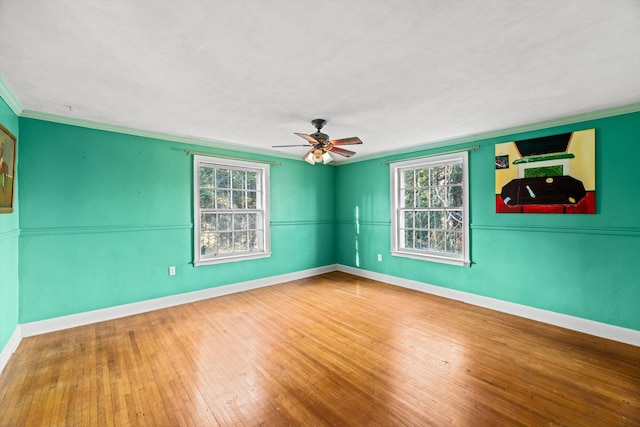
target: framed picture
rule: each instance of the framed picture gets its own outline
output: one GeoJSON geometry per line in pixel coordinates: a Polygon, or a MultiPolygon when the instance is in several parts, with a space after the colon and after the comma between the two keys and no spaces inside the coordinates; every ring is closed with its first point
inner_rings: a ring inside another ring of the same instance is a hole
{"type": "Polygon", "coordinates": [[[13,211],[14,201],[14,195],[16,163],[16,137],[3,126],[0,123],[0,213],[9,213],[13,211]]]}
{"type": "Polygon", "coordinates": [[[495,145],[496,213],[529,213],[594,214],[596,209],[595,166],[595,128],[544,137],[499,144],[495,145]]]}

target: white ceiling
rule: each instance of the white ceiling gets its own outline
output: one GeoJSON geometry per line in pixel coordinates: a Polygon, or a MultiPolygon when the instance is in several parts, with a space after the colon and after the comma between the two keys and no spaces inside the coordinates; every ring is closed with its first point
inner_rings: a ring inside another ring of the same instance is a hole
{"type": "MultiPolygon", "coordinates": [[[[365,144],[353,147],[358,154],[352,159],[455,138],[640,102],[640,0],[352,0],[330,1],[292,0],[219,1],[191,0],[96,0],[74,1],[0,0],[0,74],[27,114],[35,112],[184,137],[191,137],[263,150],[279,144],[306,144],[292,132],[312,133],[311,118],[327,118],[325,130],[332,138],[359,136],[365,144]]],[[[301,157],[305,147],[277,149],[301,157]]]]}

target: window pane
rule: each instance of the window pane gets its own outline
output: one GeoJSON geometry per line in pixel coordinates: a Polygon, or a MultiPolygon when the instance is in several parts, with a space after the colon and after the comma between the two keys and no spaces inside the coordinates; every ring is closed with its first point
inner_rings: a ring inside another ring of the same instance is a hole
{"type": "Polygon", "coordinates": [[[229,188],[230,186],[230,170],[228,169],[217,169],[216,172],[216,186],[219,188],[229,188]]]}
{"type": "Polygon", "coordinates": [[[264,233],[261,231],[251,231],[248,233],[249,245],[249,250],[254,250],[259,251],[264,250],[263,244],[264,240],[264,233]]]}
{"type": "Polygon", "coordinates": [[[416,217],[415,226],[416,228],[427,229],[429,228],[429,212],[427,211],[418,211],[415,213],[416,217]]]}
{"type": "Polygon", "coordinates": [[[462,211],[447,211],[447,229],[454,231],[462,231],[463,226],[462,217],[462,211]]]}
{"type": "Polygon", "coordinates": [[[232,229],[232,214],[219,214],[218,217],[218,226],[217,230],[220,231],[228,231],[232,229]]]}
{"type": "Polygon", "coordinates": [[[249,189],[257,189],[257,174],[254,172],[247,172],[247,184],[246,188],[249,189]]]}
{"type": "Polygon", "coordinates": [[[429,232],[427,231],[416,231],[416,239],[415,248],[418,249],[428,249],[429,247],[429,232]]]}
{"type": "Polygon", "coordinates": [[[404,207],[411,208],[415,207],[415,193],[413,189],[411,190],[406,190],[403,192],[402,199],[403,204],[401,205],[404,207]]]}
{"type": "Polygon", "coordinates": [[[428,207],[430,206],[429,199],[429,188],[426,188],[418,190],[418,199],[416,207],[428,207]]]}
{"type": "Polygon", "coordinates": [[[205,189],[201,189],[200,192],[200,208],[203,209],[209,209],[214,208],[214,201],[213,192],[214,190],[205,189]]]}
{"type": "Polygon", "coordinates": [[[416,182],[416,186],[419,187],[427,187],[430,185],[429,176],[429,169],[420,169],[417,171],[416,182]]]}
{"type": "Polygon", "coordinates": [[[430,231],[429,237],[430,243],[430,249],[434,251],[440,252],[444,252],[445,248],[445,237],[446,233],[443,231],[430,231]]]}
{"type": "Polygon", "coordinates": [[[217,216],[216,214],[202,214],[201,217],[201,227],[203,231],[208,232],[215,231],[217,226],[216,222],[217,216]]]}
{"type": "Polygon", "coordinates": [[[230,191],[226,190],[217,190],[216,193],[216,208],[219,209],[229,209],[231,208],[230,197],[230,191]]]}
{"type": "Polygon", "coordinates": [[[443,211],[430,211],[429,214],[429,223],[430,227],[432,230],[437,229],[443,229],[444,227],[444,218],[443,211]]]}
{"type": "Polygon", "coordinates": [[[404,214],[404,227],[409,228],[414,228],[414,221],[413,223],[414,216],[414,212],[412,211],[405,211],[404,214]]]}
{"type": "Polygon", "coordinates": [[[414,187],[414,170],[405,170],[403,174],[403,178],[404,186],[405,188],[410,187],[414,187]]]}
{"type": "Polygon", "coordinates": [[[239,232],[237,231],[233,233],[233,237],[234,241],[233,246],[235,251],[246,251],[248,250],[248,246],[247,233],[244,231],[239,232]]]}
{"type": "Polygon", "coordinates": [[[400,231],[404,233],[404,247],[410,249],[414,248],[414,231],[412,230],[402,230],[400,231]]]}
{"type": "Polygon", "coordinates": [[[257,228],[258,220],[258,214],[254,213],[250,213],[249,215],[248,213],[248,229],[254,230],[257,228]]]}
{"type": "Polygon", "coordinates": [[[448,206],[455,207],[462,207],[463,203],[463,195],[462,186],[456,185],[458,186],[453,186],[449,188],[448,200],[449,200],[448,206]]]}
{"type": "Polygon", "coordinates": [[[450,165],[450,173],[448,178],[449,184],[462,185],[463,183],[463,166],[460,162],[456,164],[450,165]]]}
{"type": "Polygon", "coordinates": [[[247,233],[247,242],[248,250],[255,250],[258,248],[257,241],[257,232],[255,231],[250,231],[248,232],[247,233]]]}
{"type": "Polygon", "coordinates": [[[256,209],[258,208],[257,201],[257,192],[253,191],[248,191],[246,195],[246,208],[249,209],[256,209]]]}
{"type": "Polygon", "coordinates": [[[238,190],[234,190],[232,191],[233,203],[233,209],[246,209],[246,194],[244,191],[238,190]]]}
{"type": "Polygon", "coordinates": [[[446,166],[435,166],[430,169],[431,173],[431,186],[439,186],[446,185],[447,181],[446,166]]]}
{"type": "Polygon", "coordinates": [[[233,228],[235,230],[246,230],[248,225],[247,214],[236,214],[234,215],[233,228]]]}
{"type": "Polygon", "coordinates": [[[227,253],[232,252],[233,248],[232,243],[232,232],[223,232],[218,234],[218,254],[227,253]]]}
{"type": "Polygon", "coordinates": [[[215,168],[205,167],[201,167],[200,170],[200,187],[213,187],[214,183],[215,168]]]}
{"type": "Polygon", "coordinates": [[[201,233],[201,247],[200,251],[201,255],[215,255],[217,252],[216,244],[217,246],[217,233],[201,233]]]}
{"type": "Polygon", "coordinates": [[[447,232],[446,235],[446,251],[450,253],[458,254],[462,254],[462,232],[447,232]]]}
{"type": "Polygon", "coordinates": [[[232,173],[232,188],[237,189],[245,189],[246,183],[246,172],[241,170],[233,170],[232,173]]]}
{"type": "Polygon", "coordinates": [[[430,206],[438,208],[439,207],[443,207],[447,206],[447,202],[446,198],[447,190],[446,192],[447,187],[443,186],[436,186],[431,188],[430,195],[430,206]]]}

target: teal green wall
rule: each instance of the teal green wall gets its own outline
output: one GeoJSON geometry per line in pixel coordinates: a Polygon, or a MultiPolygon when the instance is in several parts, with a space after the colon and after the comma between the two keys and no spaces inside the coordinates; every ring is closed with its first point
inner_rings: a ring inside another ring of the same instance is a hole
{"type": "MultiPolygon", "coordinates": [[[[186,292],[294,272],[335,263],[335,198],[333,192],[336,167],[310,167],[306,163],[294,160],[261,158],[281,162],[280,166],[271,166],[271,241],[273,254],[270,258],[197,267],[192,267],[192,158],[184,153],[185,149],[207,150],[201,147],[20,117],[20,158],[24,160],[21,165],[19,273],[20,277],[19,322],[24,323],[186,292]],[[176,266],[176,276],[168,276],[168,266],[176,266]]],[[[215,150],[220,153],[256,158],[260,156],[215,150]]]]}
{"type": "MultiPolygon", "coordinates": [[[[0,214],[0,352],[5,347],[18,325],[18,301],[19,287],[18,264],[18,248],[20,228],[19,223],[18,180],[15,185],[14,191],[14,212],[0,214]]],[[[1,97],[0,99],[0,123],[11,132],[14,136],[19,137],[18,118],[1,97]]]]}
{"type": "MultiPolygon", "coordinates": [[[[639,167],[635,162],[640,156],[640,112],[541,130],[476,141],[467,145],[481,145],[477,151],[470,153],[471,268],[461,267],[390,256],[390,200],[389,166],[380,163],[393,157],[339,166],[337,172],[337,262],[345,265],[570,315],[614,325],[640,330],[640,225],[640,198],[637,193],[639,167]],[[590,128],[596,128],[596,191],[597,215],[525,214],[496,214],[494,202],[495,189],[494,147],[497,143],[543,136],[590,128]],[[378,263],[375,256],[383,253],[383,261],[378,263]]],[[[436,152],[427,150],[410,156],[436,152]]]]}
{"type": "MultiPolygon", "coordinates": [[[[0,243],[4,252],[2,269],[10,272],[8,282],[3,277],[0,346],[5,344],[18,323],[24,323],[339,263],[359,268],[629,328],[640,330],[640,264],[636,259],[640,251],[640,228],[637,224],[640,199],[633,194],[637,167],[628,160],[640,157],[640,112],[472,142],[481,148],[470,154],[471,256],[473,264],[468,268],[390,256],[389,166],[381,163],[390,157],[331,167],[309,166],[305,162],[229,152],[221,153],[279,161],[283,165],[271,167],[272,258],[200,267],[192,267],[192,161],[184,149],[207,150],[179,143],[24,118],[19,119],[2,103],[0,119],[15,133],[20,125],[19,214],[0,216],[0,243]],[[511,140],[530,138],[596,127],[597,215],[495,214],[494,209],[494,145],[511,140]],[[171,278],[166,271],[173,264],[178,274],[171,278]],[[377,253],[383,254],[383,262],[376,261],[377,253]]],[[[411,155],[428,154],[438,150],[426,150],[411,155]]]]}

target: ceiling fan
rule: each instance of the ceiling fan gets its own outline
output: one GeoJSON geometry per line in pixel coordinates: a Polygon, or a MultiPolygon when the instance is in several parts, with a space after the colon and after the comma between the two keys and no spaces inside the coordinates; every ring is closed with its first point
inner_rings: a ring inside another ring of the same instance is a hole
{"type": "MultiPolygon", "coordinates": [[[[348,157],[354,156],[355,152],[337,147],[341,145],[349,145],[362,144],[362,141],[357,137],[343,138],[345,139],[330,140],[328,135],[321,132],[321,129],[326,125],[327,121],[323,119],[315,119],[310,122],[318,130],[310,135],[302,133],[295,132],[295,134],[308,141],[312,148],[304,155],[303,159],[312,165],[316,163],[323,162],[325,165],[333,160],[329,152],[348,157]]],[[[277,145],[271,147],[288,147],[303,146],[307,147],[307,145],[277,145]]]]}

